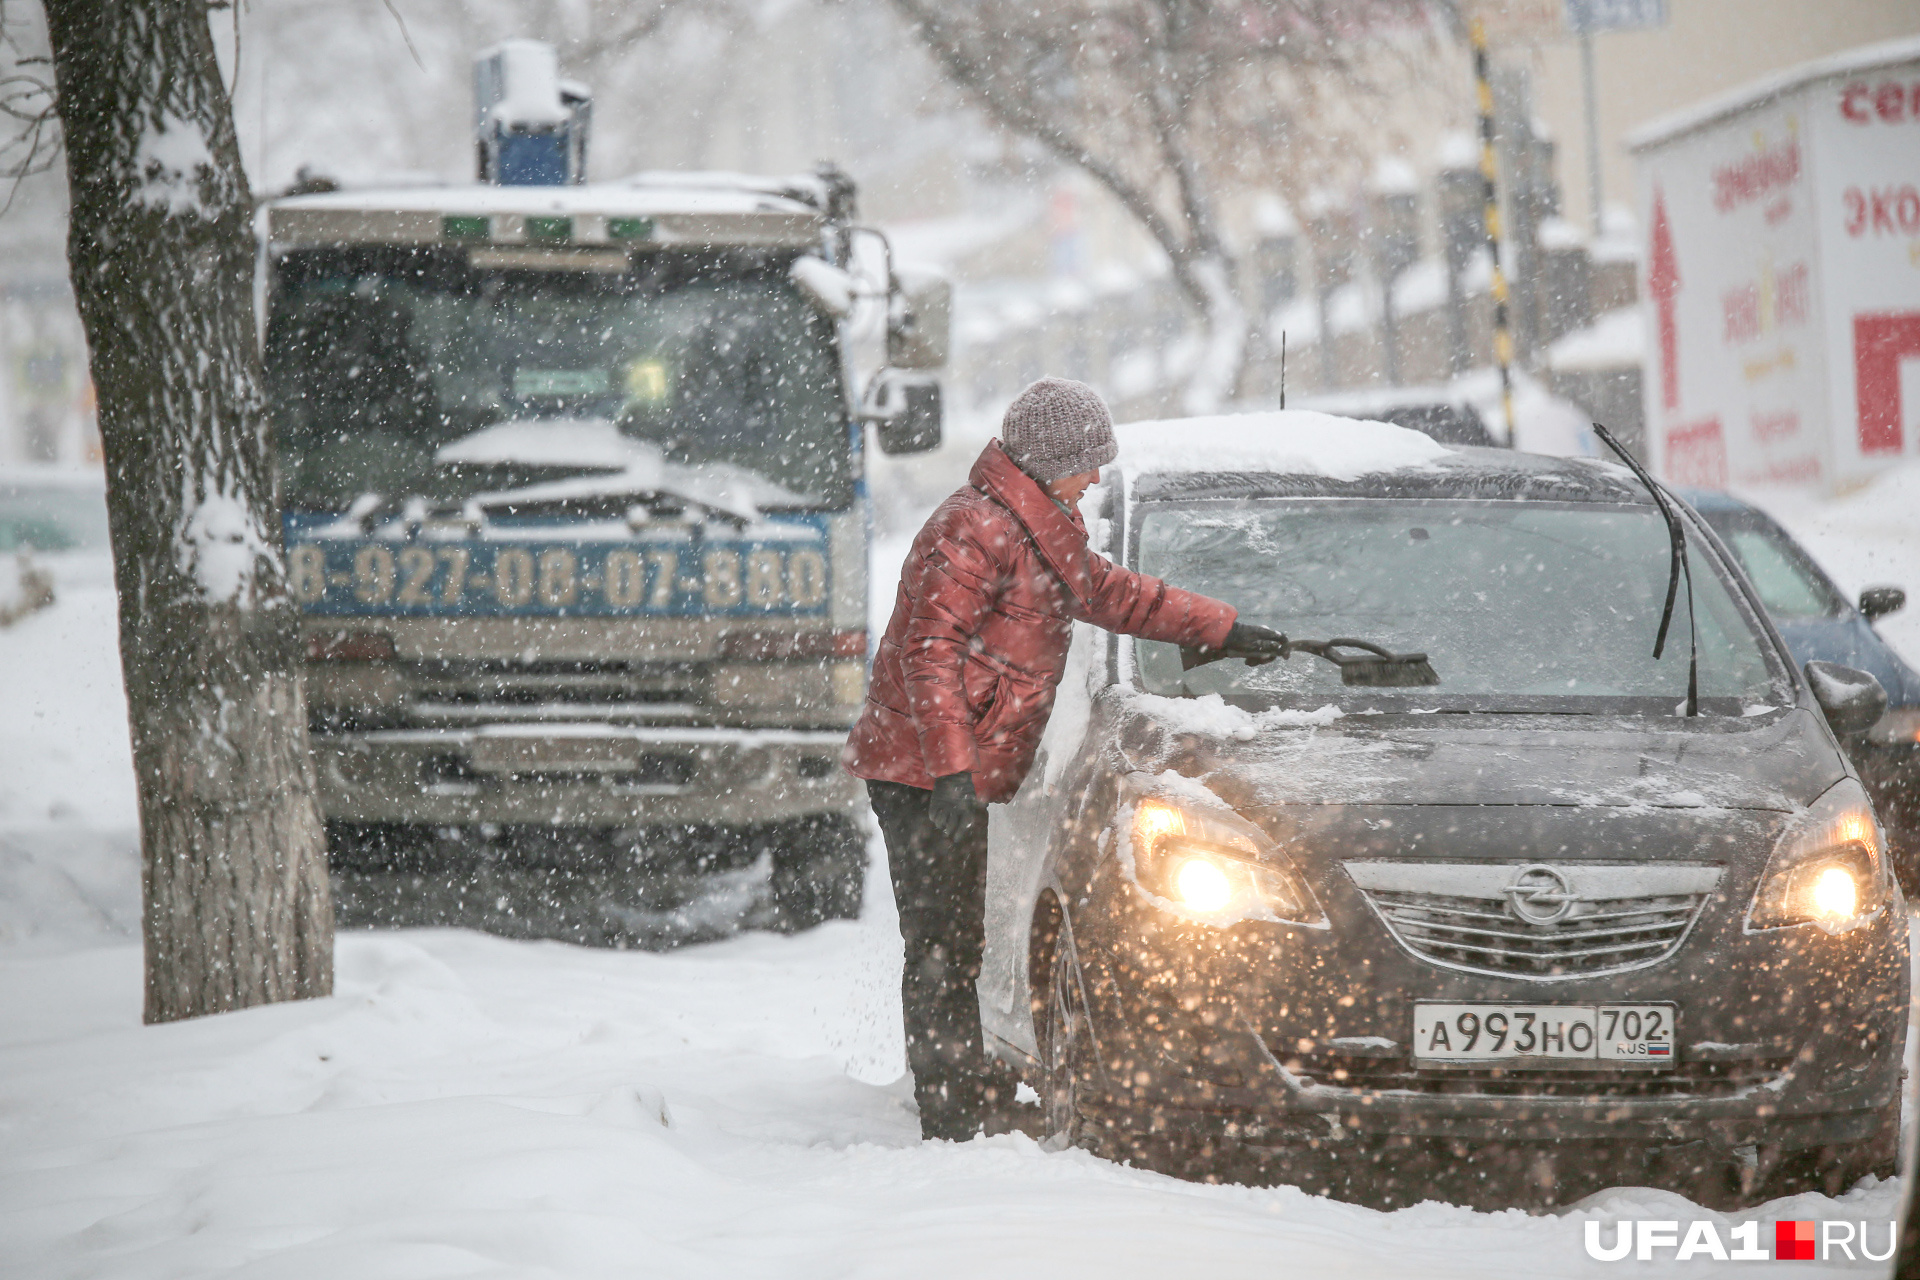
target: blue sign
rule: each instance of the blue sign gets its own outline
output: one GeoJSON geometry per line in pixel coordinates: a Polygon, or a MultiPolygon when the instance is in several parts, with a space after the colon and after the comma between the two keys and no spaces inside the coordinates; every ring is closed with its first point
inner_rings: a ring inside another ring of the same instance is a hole
{"type": "Polygon", "coordinates": [[[1665,0],[1565,0],[1567,25],[1574,34],[1661,27],[1666,24],[1665,0]]]}
{"type": "Polygon", "coordinates": [[[490,537],[453,540],[329,536],[333,519],[318,527],[291,515],[286,520],[290,591],[304,612],[322,615],[403,616],[745,616],[825,614],[832,587],[825,521],[801,516],[790,522],[796,533],[812,532],[816,536],[793,538],[578,541],[555,536],[555,527],[527,528],[522,538],[510,527],[490,531],[490,537]]]}

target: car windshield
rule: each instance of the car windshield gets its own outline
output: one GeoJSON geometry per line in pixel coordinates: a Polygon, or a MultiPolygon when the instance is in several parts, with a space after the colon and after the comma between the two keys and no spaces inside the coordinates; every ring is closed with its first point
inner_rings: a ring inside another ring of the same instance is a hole
{"type": "MultiPolygon", "coordinates": [[[[1258,668],[1228,660],[1183,672],[1177,647],[1141,641],[1136,650],[1142,680],[1151,693],[1194,696],[1215,693],[1272,705],[1322,705],[1347,695],[1408,700],[1421,707],[1586,710],[1647,699],[1664,712],[1686,694],[1687,594],[1681,591],[1664,659],[1650,656],[1670,570],[1668,534],[1658,513],[1647,508],[1525,502],[1311,500],[1156,504],[1145,509],[1137,536],[1141,570],[1237,605],[1243,618],[1307,640],[1357,636],[1397,651],[1426,652],[1442,683],[1433,689],[1344,689],[1336,666],[1305,654],[1258,668]]],[[[1697,543],[1692,562],[1699,617],[1700,685],[1704,708],[1731,715],[1770,696],[1772,677],[1760,634],[1697,543]]]]}
{"type": "Polygon", "coordinates": [[[1785,534],[1760,521],[1738,518],[1723,520],[1707,517],[1740,564],[1768,612],[1777,618],[1839,617],[1845,610],[1847,604],[1785,534]]]}
{"type": "Polygon", "coordinates": [[[445,446],[500,423],[614,423],[627,438],[659,446],[669,463],[742,467],[764,481],[773,506],[836,509],[852,500],[851,455],[832,327],[799,297],[778,267],[686,255],[659,255],[628,272],[475,270],[445,252],[360,251],[293,255],[283,264],[268,329],[266,353],[287,506],[294,511],[343,511],[364,493],[457,501],[483,489],[556,478],[550,458],[519,473],[445,466],[436,456],[445,446]]]}

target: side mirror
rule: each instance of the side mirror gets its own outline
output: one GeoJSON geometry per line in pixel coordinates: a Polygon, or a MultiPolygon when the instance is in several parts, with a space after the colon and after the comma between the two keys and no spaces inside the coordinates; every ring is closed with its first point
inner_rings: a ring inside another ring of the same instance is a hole
{"type": "Polygon", "coordinates": [[[1863,590],[1859,599],[1859,610],[1869,622],[1903,609],[1906,602],[1906,594],[1902,588],[1891,586],[1877,586],[1863,590]]]}
{"type": "Polygon", "coordinates": [[[880,451],[890,455],[922,453],[938,448],[942,438],[942,399],[940,383],[933,375],[890,368],[879,371],[872,383],[860,416],[875,423],[880,451]]]}
{"type": "Polygon", "coordinates": [[[1885,714],[1889,697],[1878,680],[1870,673],[1835,663],[1815,660],[1805,664],[1804,672],[1814,695],[1836,737],[1842,738],[1866,731],[1885,714]]]}
{"type": "Polygon", "coordinates": [[[951,307],[951,284],[945,277],[935,273],[904,270],[897,274],[898,291],[891,300],[887,336],[888,365],[899,369],[926,370],[942,368],[949,359],[951,307]]]}

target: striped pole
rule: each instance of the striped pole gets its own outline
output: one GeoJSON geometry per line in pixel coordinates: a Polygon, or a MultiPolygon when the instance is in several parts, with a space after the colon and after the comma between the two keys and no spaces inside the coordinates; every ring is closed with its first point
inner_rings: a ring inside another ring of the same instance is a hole
{"type": "Polygon", "coordinates": [[[1477,17],[1471,25],[1482,150],[1480,166],[1484,192],[1484,224],[1491,261],[1491,291],[1494,304],[1493,348],[1500,379],[1502,409],[1511,448],[1517,445],[1513,410],[1510,368],[1513,352],[1509,315],[1508,289],[1500,259],[1501,221],[1497,197],[1494,102],[1490,79],[1488,50],[1483,23],[1477,17]]]}

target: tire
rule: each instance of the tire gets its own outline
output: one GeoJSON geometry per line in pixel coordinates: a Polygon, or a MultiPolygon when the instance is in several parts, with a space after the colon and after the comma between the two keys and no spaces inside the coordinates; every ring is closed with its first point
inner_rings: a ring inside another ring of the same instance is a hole
{"type": "Polygon", "coordinates": [[[765,927],[784,933],[799,932],[833,919],[854,919],[860,915],[868,862],[867,843],[861,830],[847,817],[835,814],[804,819],[781,832],[772,851],[773,868],[768,893],[771,911],[765,927]]]}
{"type": "MultiPolygon", "coordinates": [[[[1044,1149],[1055,1152],[1077,1147],[1107,1160],[1192,1181],[1254,1180],[1237,1170],[1235,1148],[1214,1135],[1175,1132],[1153,1122],[1150,1103],[1124,1088],[1116,1092],[1094,1035],[1085,997],[1085,980],[1068,931],[1063,927],[1053,951],[1047,998],[1036,1037],[1043,1056],[1044,1149]]],[[[1126,1053],[1119,1052],[1118,1070],[1125,1070],[1126,1053]]]]}
{"type": "Polygon", "coordinates": [[[1084,1111],[1098,1072],[1077,962],[1068,931],[1061,929],[1052,951],[1047,994],[1038,1040],[1044,1067],[1042,1102],[1044,1118],[1044,1148],[1053,1151],[1089,1146],[1089,1128],[1084,1111]]]}

